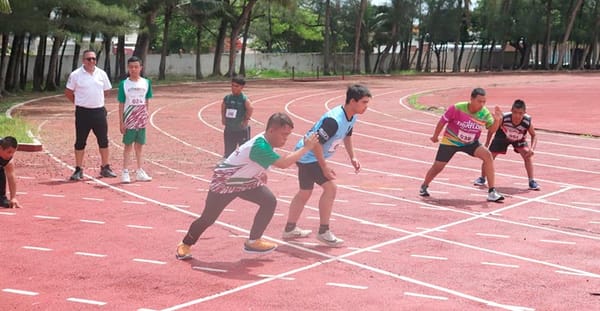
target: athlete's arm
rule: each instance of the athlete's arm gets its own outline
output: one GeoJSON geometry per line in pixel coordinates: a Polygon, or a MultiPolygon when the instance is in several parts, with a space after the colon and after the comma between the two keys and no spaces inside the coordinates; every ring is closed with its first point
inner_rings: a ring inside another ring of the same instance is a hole
{"type": "Polygon", "coordinates": [[[221,115],[222,125],[224,125],[226,124],[225,120],[225,116],[226,108],[225,99],[223,99],[221,106],[221,115]]]}
{"type": "Polygon", "coordinates": [[[242,122],[242,126],[245,127],[247,126],[249,121],[251,118],[253,111],[253,106],[250,100],[248,98],[245,103],[246,113],[242,122]]]}
{"type": "Polygon", "coordinates": [[[496,106],[494,110],[493,117],[494,121],[492,125],[486,129],[488,129],[488,133],[489,135],[489,132],[494,133],[497,131],[501,124],[503,115],[502,112],[498,106],[496,106]]]}
{"type": "Polygon", "coordinates": [[[282,157],[275,161],[272,165],[279,168],[284,169],[290,166],[299,160],[307,151],[311,150],[314,146],[319,145],[318,140],[316,134],[313,134],[308,137],[304,137],[304,143],[303,147],[291,153],[284,157],[282,157]]]}
{"type": "Polygon", "coordinates": [[[528,132],[531,138],[530,152],[532,156],[533,154],[537,144],[537,138],[535,130],[533,125],[530,121],[530,125],[528,129],[528,132]]]}
{"type": "Polygon", "coordinates": [[[17,194],[17,189],[15,171],[13,161],[12,159],[4,168],[7,182],[10,193],[10,207],[13,208],[19,208],[21,207],[16,196],[17,194]]]}
{"type": "Polygon", "coordinates": [[[357,174],[360,170],[361,165],[359,161],[355,156],[353,148],[352,137],[351,135],[347,135],[343,140],[345,148],[351,161],[351,163],[355,169],[355,171],[357,174]]]}
{"type": "Polygon", "coordinates": [[[439,136],[446,123],[446,122],[441,119],[440,120],[436,126],[436,127],[432,136],[430,139],[432,142],[437,143],[439,140],[439,136]]]}

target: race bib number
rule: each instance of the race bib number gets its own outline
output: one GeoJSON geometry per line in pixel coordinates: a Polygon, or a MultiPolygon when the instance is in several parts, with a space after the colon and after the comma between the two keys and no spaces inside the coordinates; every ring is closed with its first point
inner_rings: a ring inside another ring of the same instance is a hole
{"type": "Polygon", "coordinates": [[[468,133],[461,130],[459,130],[458,133],[458,138],[462,141],[466,143],[470,143],[474,141],[476,136],[476,134],[474,133],[468,133]]]}
{"type": "Polygon", "coordinates": [[[328,151],[331,153],[334,153],[336,149],[337,149],[339,145],[341,140],[335,140],[337,141],[333,141],[328,151]]]}
{"type": "Polygon", "coordinates": [[[226,118],[230,118],[232,119],[236,118],[237,114],[237,109],[235,109],[227,108],[225,114],[226,118]]]}
{"type": "Polygon", "coordinates": [[[517,130],[515,129],[506,129],[506,132],[505,132],[508,139],[508,140],[513,141],[517,141],[522,139],[523,138],[523,134],[517,130]]]}

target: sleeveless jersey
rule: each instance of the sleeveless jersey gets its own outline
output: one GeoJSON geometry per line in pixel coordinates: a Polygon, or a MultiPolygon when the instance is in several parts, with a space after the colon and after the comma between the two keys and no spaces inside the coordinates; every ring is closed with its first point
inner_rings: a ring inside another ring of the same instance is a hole
{"type": "Polygon", "coordinates": [[[511,142],[516,142],[525,140],[528,130],[531,125],[531,118],[529,115],[525,114],[521,122],[517,125],[513,124],[512,119],[512,112],[504,113],[500,129],[496,133],[495,138],[504,139],[511,142]]]}
{"type": "Polygon", "coordinates": [[[237,131],[242,129],[242,123],[246,114],[246,108],[245,104],[247,100],[247,96],[243,92],[239,95],[230,94],[224,97],[225,111],[225,129],[228,130],[237,131]]]}

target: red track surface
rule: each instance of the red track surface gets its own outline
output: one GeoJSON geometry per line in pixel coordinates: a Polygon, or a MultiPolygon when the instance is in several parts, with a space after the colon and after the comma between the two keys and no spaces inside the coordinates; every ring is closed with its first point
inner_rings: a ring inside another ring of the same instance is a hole
{"type": "MultiPolygon", "coordinates": [[[[600,139],[540,131],[534,164],[542,191],[528,191],[522,160],[512,152],[497,159],[497,185],[508,196],[503,204],[485,202],[485,190],[471,185],[479,170],[480,163],[466,156],[457,156],[431,185],[432,198],[424,200],[416,193],[438,147],[428,141],[439,116],[407,107],[406,97],[421,92],[420,102],[435,106],[445,106],[459,100],[466,100],[472,87],[481,86],[488,90],[488,105],[508,110],[514,98],[524,98],[537,129],[600,135],[598,120],[599,75],[496,75],[409,77],[297,83],[286,81],[250,81],[245,90],[255,104],[253,134],[265,129],[263,123],[272,112],[285,110],[295,119],[295,133],[302,135],[325,110],[342,102],[348,82],[365,82],[376,97],[355,128],[354,144],[364,169],[355,176],[343,149],[332,158],[340,185],[331,228],[348,243],[342,248],[332,249],[317,244],[314,236],[294,244],[279,241],[290,199],[297,189],[294,168],[269,172],[270,186],[279,199],[277,213],[266,232],[266,237],[281,242],[277,252],[258,257],[244,254],[241,248],[257,208],[243,201],[235,201],[193,248],[195,258],[188,262],[174,260],[174,250],[191,221],[202,211],[208,178],[223,149],[219,112],[220,99],[229,91],[229,84],[191,84],[156,88],[151,104],[152,124],[148,129],[149,144],[144,149],[152,182],[121,185],[119,179],[97,179],[99,159],[93,135],[88,142],[86,164],[87,182],[67,182],[73,160],[73,107],[62,97],[44,99],[21,106],[13,112],[38,126],[45,153],[17,153],[20,199],[25,208],[17,210],[0,210],[2,266],[0,273],[0,310],[71,310],[90,309],[125,310],[211,310],[489,310],[600,310],[600,156],[600,139]]],[[[108,100],[113,168],[121,170],[122,149],[117,124],[115,95],[108,100]]],[[[317,201],[320,190],[316,190],[298,225],[316,230],[318,223],[317,201]]],[[[282,150],[290,150],[298,138],[294,136],[282,150]]]]}

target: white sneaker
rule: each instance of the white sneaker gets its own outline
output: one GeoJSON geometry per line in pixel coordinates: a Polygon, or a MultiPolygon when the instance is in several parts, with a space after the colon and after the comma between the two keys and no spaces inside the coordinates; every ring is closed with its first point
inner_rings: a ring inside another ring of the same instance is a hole
{"type": "Polygon", "coordinates": [[[333,247],[337,247],[342,246],[340,245],[344,243],[344,240],[338,238],[329,230],[325,232],[325,233],[317,235],[317,239],[323,243],[329,246],[333,247]]]}
{"type": "Polygon", "coordinates": [[[131,181],[129,173],[127,170],[124,170],[122,173],[122,183],[130,183],[131,181]]]}
{"type": "Polygon", "coordinates": [[[136,180],[139,181],[150,181],[153,179],[141,168],[137,170],[136,175],[136,180]]]}
{"type": "Polygon", "coordinates": [[[489,192],[487,197],[487,201],[494,202],[498,202],[504,200],[504,196],[501,195],[498,191],[494,189],[493,191],[489,192]]]}
{"type": "Polygon", "coordinates": [[[302,238],[306,237],[312,233],[312,230],[304,230],[296,226],[293,230],[288,232],[284,230],[282,237],[283,239],[287,239],[302,238]]]}

